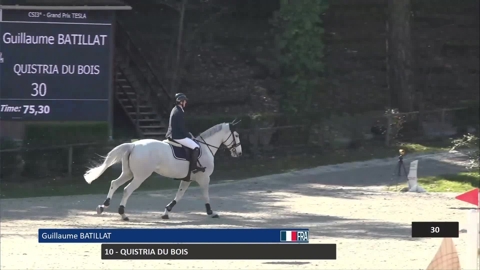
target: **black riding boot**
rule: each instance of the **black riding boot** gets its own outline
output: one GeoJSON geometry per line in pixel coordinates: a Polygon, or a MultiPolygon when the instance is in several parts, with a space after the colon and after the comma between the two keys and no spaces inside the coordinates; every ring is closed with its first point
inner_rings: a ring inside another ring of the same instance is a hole
{"type": "Polygon", "coordinates": [[[196,173],[200,171],[204,172],[205,171],[205,167],[201,167],[197,165],[198,158],[199,156],[200,150],[199,148],[195,148],[192,152],[191,154],[190,169],[193,173],[196,173]]]}

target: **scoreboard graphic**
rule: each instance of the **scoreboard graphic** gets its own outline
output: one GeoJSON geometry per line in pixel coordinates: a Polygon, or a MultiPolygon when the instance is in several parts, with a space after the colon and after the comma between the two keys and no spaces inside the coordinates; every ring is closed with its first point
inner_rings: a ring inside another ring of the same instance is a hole
{"type": "Polygon", "coordinates": [[[39,229],[38,234],[39,243],[101,243],[101,259],[110,260],[169,259],[220,260],[336,260],[336,244],[315,244],[309,243],[309,229],[303,229],[39,229]]]}

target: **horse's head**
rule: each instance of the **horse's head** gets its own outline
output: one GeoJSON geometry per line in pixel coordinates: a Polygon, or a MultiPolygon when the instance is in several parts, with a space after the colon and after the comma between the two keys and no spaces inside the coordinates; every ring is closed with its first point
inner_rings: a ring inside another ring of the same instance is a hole
{"type": "Polygon", "coordinates": [[[237,131],[236,130],[236,125],[242,120],[238,121],[235,120],[230,123],[227,124],[229,128],[227,132],[226,131],[225,136],[223,140],[223,144],[227,147],[230,152],[232,157],[240,157],[242,154],[242,149],[239,135],[237,131]]]}

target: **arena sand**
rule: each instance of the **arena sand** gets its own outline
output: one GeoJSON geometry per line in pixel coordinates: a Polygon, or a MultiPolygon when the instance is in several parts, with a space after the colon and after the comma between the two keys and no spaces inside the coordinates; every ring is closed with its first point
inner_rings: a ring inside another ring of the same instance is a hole
{"type": "MultiPolygon", "coordinates": [[[[170,216],[170,220],[160,219],[165,205],[174,197],[175,191],[137,192],[132,195],[126,208],[131,221],[125,223],[116,212],[121,195],[121,188],[114,197],[111,208],[101,216],[96,215],[94,208],[105,200],[105,195],[92,195],[61,197],[48,197],[1,200],[1,269],[230,269],[425,269],[440,245],[442,239],[411,239],[410,225],[412,221],[460,221],[461,228],[465,220],[465,204],[454,199],[455,194],[442,193],[418,194],[386,192],[378,185],[349,186],[343,180],[347,174],[366,183],[365,177],[380,177],[372,173],[382,169],[389,161],[383,165],[377,162],[353,163],[343,168],[331,167],[256,178],[211,186],[210,191],[212,208],[220,214],[220,219],[207,218],[204,212],[204,203],[199,189],[193,187],[188,190],[183,200],[179,202],[170,216]],[[310,227],[310,241],[314,243],[336,243],[338,259],[333,261],[195,261],[101,260],[100,244],[38,244],[38,228],[177,228],[231,228],[284,227],[310,227]],[[330,184],[337,182],[343,186],[330,184]]],[[[454,240],[462,263],[466,243],[464,236],[454,240]]]]}

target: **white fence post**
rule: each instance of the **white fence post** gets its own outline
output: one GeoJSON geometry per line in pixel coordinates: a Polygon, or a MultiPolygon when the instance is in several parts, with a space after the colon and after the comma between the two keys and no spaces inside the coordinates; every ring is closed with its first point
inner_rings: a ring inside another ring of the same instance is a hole
{"type": "Polygon", "coordinates": [[[467,219],[467,232],[466,259],[467,261],[464,269],[479,269],[479,265],[480,241],[479,239],[480,233],[479,221],[480,217],[480,212],[477,208],[477,210],[473,210],[469,211],[467,219]]]}

